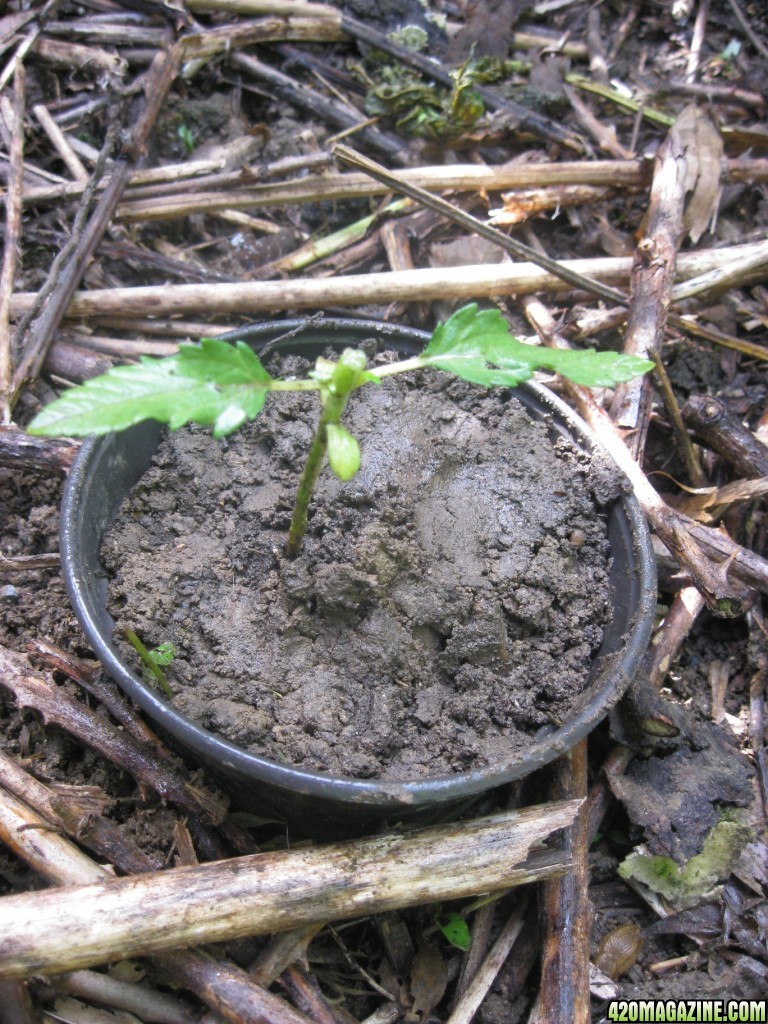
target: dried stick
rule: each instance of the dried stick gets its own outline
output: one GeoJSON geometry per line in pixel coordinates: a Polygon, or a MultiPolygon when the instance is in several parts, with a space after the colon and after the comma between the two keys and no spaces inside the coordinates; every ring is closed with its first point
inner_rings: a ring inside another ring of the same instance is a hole
{"type": "Polygon", "coordinates": [[[162,858],[147,855],[111,821],[98,812],[108,799],[101,794],[95,799],[91,787],[83,794],[83,787],[70,787],[68,791],[56,791],[33,778],[4,753],[0,750],[0,783],[10,794],[23,801],[45,820],[50,828],[59,830],[125,872],[138,873],[160,869],[163,865],[162,858]]]}
{"type": "Polygon", "coordinates": [[[63,689],[39,675],[33,674],[26,658],[0,647],[0,683],[13,693],[19,707],[34,707],[46,721],[57,725],[134,775],[141,783],[149,786],[161,796],[208,823],[218,824],[226,816],[226,807],[220,800],[190,784],[180,772],[134,738],[94,712],[84,704],[67,695],[63,689]]]}
{"type": "Polygon", "coordinates": [[[690,44],[686,72],[686,79],[693,82],[697,77],[703,44],[705,40],[707,23],[709,15],[709,0],[700,0],[690,44]]]}
{"type": "Polygon", "coordinates": [[[768,448],[731,412],[723,401],[715,397],[694,396],[686,402],[681,414],[685,423],[702,441],[733,465],[739,474],[748,479],[768,476],[768,448]]]}
{"type": "Polygon", "coordinates": [[[216,1012],[234,1024],[246,1022],[276,1024],[311,1024],[310,1019],[279,997],[254,983],[245,971],[235,965],[219,959],[215,960],[196,948],[163,953],[157,960],[161,973],[166,974],[174,984],[183,986],[195,994],[216,1012]]]}
{"type": "Polygon", "coordinates": [[[63,673],[76,682],[109,711],[112,716],[137,740],[151,748],[162,758],[171,759],[171,754],[141,716],[138,710],[124,699],[117,685],[101,673],[95,663],[85,661],[41,638],[34,638],[25,645],[27,652],[50,668],[63,673]]]}
{"type": "MultiPolygon", "coordinates": [[[[241,169],[208,173],[195,161],[187,167],[178,164],[134,172],[118,213],[124,219],[155,219],[185,215],[179,204],[193,192],[210,191],[210,204],[218,197],[219,209],[224,208],[228,195],[248,197],[250,206],[282,205],[312,201],[379,196],[387,193],[387,187],[362,174],[332,173],[290,179],[278,185],[266,182],[305,170],[315,170],[330,163],[332,158],[328,152],[298,157],[288,157],[265,166],[253,164],[245,172],[241,169]],[[168,196],[169,210],[135,206],[140,200],[168,196]],[[176,196],[176,209],[170,201],[176,196]]],[[[401,172],[404,179],[432,190],[501,190],[542,185],[604,185],[616,188],[641,188],[650,181],[648,161],[606,161],[518,164],[494,167],[472,164],[407,168],[401,172]]],[[[84,190],[78,183],[25,188],[24,201],[38,204],[74,198],[84,190]]],[[[768,176],[768,160],[743,162],[732,161],[724,175],[727,180],[762,180],[768,176]]]]}
{"type": "Polygon", "coordinates": [[[35,116],[53,144],[56,150],[75,180],[85,183],[90,177],[86,169],[47,109],[43,104],[37,104],[32,108],[35,116]]]}
{"type": "MultiPolygon", "coordinates": [[[[491,933],[496,914],[497,900],[484,903],[473,915],[472,919],[470,947],[463,956],[454,998],[454,1009],[458,1006],[472,983],[488,953],[491,942],[491,933]]],[[[390,962],[394,962],[390,955],[390,962]]]]}
{"type": "MultiPolygon", "coordinates": [[[[120,219],[133,220],[161,219],[185,216],[188,212],[223,211],[231,201],[244,208],[383,195],[389,190],[386,186],[360,174],[330,174],[293,179],[280,185],[268,185],[265,181],[305,169],[315,169],[331,162],[330,153],[321,153],[278,160],[266,167],[256,164],[245,170],[207,173],[204,161],[135,171],[118,212],[120,219]],[[208,189],[209,195],[189,208],[191,195],[208,189]],[[168,197],[165,204],[143,202],[161,196],[168,197]]],[[[490,166],[470,164],[402,169],[404,179],[431,190],[499,191],[538,186],[593,185],[616,188],[639,189],[649,185],[651,168],[648,160],[612,160],[490,166]]],[[[764,183],[768,178],[768,158],[724,161],[722,183],[764,183]]],[[[75,198],[84,191],[79,183],[64,184],[29,187],[24,191],[24,201],[37,204],[75,198]]]]}
{"type": "MultiPolygon", "coordinates": [[[[588,892],[589,881],[588,852],[589,843],[587,806],[584,800],[572,826],[564,833],[563,846],[574,859],[574,867],[567,875],[543,882],[541,888],[541,915],[542,949],[541,988],[530,1022],[568,1021],[574,1024],[587,1024],[590,1020],[589,961],[591,919],[588,892]]],[[[587,794],[587,739],[581,741],[570,753],[557,761],[551,769],[553,777],[549,787],[552,799],[584,799],[587,794]]]]}
{"type": "Polygon", "coordinates": [[[150,987],[146,983],[138,984],[122,981],[107,974],[83,970],[50,978],[50,985],[55,991],[69,994],[88,1001],[104,1004],[114,1010],[125,1010],[152,1024],[199,1024],[199,1011],[172,994],[150,987]]]}
{"type": "Polygon", "coordinates": [[[589,52],[589,58],[590,70],[595,80],[607,85],[610,80],[609,65],[601,33],[600,8],[591,8],[587,16],[587,44],[589,52]]]}
{"type": "Polygon", "coordinates": [[[690,482],[695,487],[706,487],[707,480],[703,470],[696,450],[684,424],[680,408],[659,349],[654,349],[650,354],[655,366],[655,374],[658,382],[662,400],[672,427],[674,443],[685,464],[690,482]]]}
{"type": "Polygon", "coordinates": [[[743,31],[754,47],[761,55],[763,59],[768,60],[768,47],[766,47],[754,30],[748,18],[744,12],[738,0],[729,0],[730,5],[743,31]]]}
{"type": "Polygon", "coordinates": [[[143,156],[148,138],[180,66],[182,49],[177,45],[167,52],[159,54],[147,77],[147,100],[133,130],[125,155],[118,161],[109,182],[85,228],[75,250],[63,268],[42,312],[31,328],[24,347],[24,353],[12,379],[11,406],[15,403],[26,384],[37,377],[55,334],[88,263],[111,220],[123,191],[138,160],[143,156]]]}
{"type": "Polygon", "coordinates": [[[768,263],[768,240],[751,244],[749,251],[745,250],[742,258],[733,263],[724,264],[710,271],[688,279],[683,283],[676,283],[672,289],[672,302],[678,302],[694,296],[700,296],[708,291],[719,292],[749,284],[755,271],[761,272],[768,263]]]}
{"type": "Polygon", "coordinates": [[[573,87],[563,83],[563,91],[572,107],[576,118],[583,129],[594,138],[600,149],[619,159],[629,159],[632,155],[631,151],[620,144],[616,136],[615,125],[606,126],[592,113],[587,104],[582,101],[573,87]]]}
{"type": "Polygon", "coordinates": [[[95,864],[86,854],[82,853],[67,839],[55,833],[52,824],[6,790],[0,786],[0,841],[21,859],[32,863],[50,880],[61,884],[76,885],[87,885],[93,881],[95,864]]]}
{"type": "Polygon", "coordinates": [[[6,557],[0,554],[0,573],[8,573],[38,571],[42,569],[59,568],[60,564],[60,554],[56,553],[44,553],[37,555],[26,556],[6,557]]]}
{"type": "Polygon", "coordinates": [[[45,24],[53,15],[61,0],[48,0],[41,9],[29,17],[35,17],[35,23],[27,34],[19,43],[13,56],[0,73],[0,94],[3,92],[8,82],[34,45],[45,24]]]}
{"type": "Polygon", "coordinates": [[[0,1006],[2,1006],[4,1024],[39,1024],[39,1019],[31,999],[26,982],[16,979],[0,981],[0,1006]]]}
{"type": "Polygon", "coordinates": [[[704,602],[698,590],[693,587],[683,587],[676,595],[665,616],[662,625],[653,638],[644,662],[644,669],[650,681],[656,688],[660,688],[680,650],[684,641],[704,607],[704,602]]]}
{"type": "Polygon", "coordinates": [[[325,998],[316,979],[306,971],[293,964],[284,971],[280,978],[280,982],[291,998],[292,1002],[316,1024],[349,1024],[349,1020],[343,1020],[341,1014],[337,1014],[325,998]]]}
{"type": "Polygon", "coordinates": [[[75,250],[90,211],[97,187],[107,169],[107,163],[117,143],[118,133],[118,125],[112,121],[107,131],[106,139],[94,168],[93,174],[84,188],[78,187],[82,196],[78,209],[73,221],[70,237],[57,255],[52,264],[45,282],[25,309],[16,330],[17,347],[21,348],[21,343],[32,321],[37,317],[56,287],[62,271],[75,250]]]}
{"type": "Polygon", "coordinates": [[[408,836],[392,835],[323,847],[260,855],[93,884],[0,899],[0,977],[23,976],[27,971],[69,971],[121,957],[147,954],[200,942],[212,942],[291,929],[310,922],[330,921],[501,889],[562,872],[571,862],[567,854],[536,853],[528,857],[533,846],[557,829],[569,826],[582,803],[571,799],[425,830],[408,836]],[[66,919],[66,934],[57,926],[66,919]]]}
{"type": "MultiPolygon", "coordinates": [[[[251,314],[293,309],[322,308],[327,305],[353,305],[437,299],[449,295],[456,300],[507,295],[527,295],[538,292],[561,293],[571,287],[563,280],[531,263],[500,263],[449,268],[427,268],[408,271],[361,274],[329,279],[303,278],[274,282],[246,282],[234,284],[198,284],[100,289],[77,292],[69,306],[68,316],[75,318],[105,317],[137,317],[200,314],[251,314]]],[[[561,273],[566,271],[615,284],[626,284],[632,265],[631,258],[601,258],[563,261],[558,266],[561,273]]],[[[743,253],[743,245],[721,249],[684,253],[678,260],[678,272],[684,276],[701,273],[743,253]]],[[[35,293],[18,293],[12,298],[11,315],[20,316],[34,301],[35,293]]]]}
{"type": "MultiPolygon", "coordinates": [[[[242,71],[261,81],[265,81],[278,96],[295,106],[305,109],[325,121],[344,129],[355,128],[365,120],[365,116],[351,107],[330,101],[324,96],[304,84],[299,85],[287,75],[247,54],[236,52],[230,54],[229,62],[242,71]]],[[[368,146],[397,163],[402,163],[405,150],[402,140],[386,133],[375,127],[362,127],[358,135],[368,146]]]]}
{"type": "Polygon", "coordinates": [[[16,61],[14,73],[13,125],[10,153],[10,163],[5,208],[5,237],[2,267],[0,271],[0,422],[6,424],[11,421],[11,385],[13,370],[9,321],[11,299],[19,254],[22,206],[22,188],[24,144],[25,72],[21,59],[16,61]]]}
{"type": "Polygon", "coordinates": [[[273,15],[281,17],[306,17],[338,23],[340,19],[340,12],[331,5],[303,0],[188,0],[186,7],[192,11],[211,12],[222,11],[231,15],[273,15]]]}
{"type": "Polygon", "coordinates": [[[291,41],[338,42],[347,39],[338,23],[326,18],[288,17],[272,17],[238,23],[231,23],[183,38],[185,48],[183,74],[185,78],[191,78],[198,69],[217,55],[224,52],[229,53],[236,48],[262,43],[291,41]]]}
{"type": "Polygon", "coordinates": [[[32,50],[38,58],[61,68],[76,70],[87,66],[119,79],[124,73],[127,66],[124,59],[103,49],[42,36],[35,41],[32,50]]]}
{"type": "Polygon", "coordinates": [[[598,406],[593,396],[581,388],[567,387],[596,438],[609,452],[628,478],[642,509],[660,538],[689,574],[709,605],[720,614],[734,614],[739,606],[739,591],[729,580],[729,574],[737,580],[764,593],[768,593],[768,561],[744,549],[722,533],[697,523],[668,506],[657,493],[631,455],[611,418],[598,406]]]}
{"type": "Polygon", "coordinates": [[[80,383],[93,377],[107,372],[113,363],[108,357],[91,348],[72,343],[60,333],[56,340],[47,351],[41,371],[50,377],[56,377],[74,383],[80,383]]]}
{"type": "Polygon", "coordinates": [[[42,469],[63,475],[69,470],[81,444],[71,440],[34,438],[12,425],[4,426],[0,423],[0,465],[28,469],[42,469]]]}
{"type": "MultiPolygon", "coordinates": [[[[690,117],[684,112],[673,127],[658,153],[650,196],[645,233],[638,244],[631,279],[631,298],[623,351],[645,358],[650,358],[659,353],[665,332],[675,274],[677,248],[681,239],[685,198],[697,173],[699,153],[691,150],[686,130],[690,117]]],[[[628,443],[635,459],[644,451],[650,417],[653,394],[653,380],[647,376],[639,380],[618,385],[611,411],[617,426],[634,431],[628,443]]]]}
{"type": "MultiPolygon", "coordinates": [[[[177,985],[184,985],[234,1024],[257,1020],[265,1024],[309,1024],[308,1020],[277,997],[263,990],[237,968],[193,950],[157,955],[156,962],[177,985]]],[[[25,805],[0,789],[0,839],[48,880],[67,886],[109,884],[110,871],[82,853],[68,840],[48,831],[44,820],[25,805]]],[[[37,961],[17,973],[21,977],[43,965],[37,961]]],[[[49,925],[50,930],[59,932],[65,942],[60,920],[49,925]]],[[[123,959],[122,953],[116,949],[108,959],[123,959]]],[[[90,924],[98,921],[99,913],[97,908],[90,924]]],[[[49,890],[48,895],[57,895],[57,890],[49,890]]],[[[72,892],[70,887],[58,893],[72,892]]],[[[58,964],[49,965],[54,971],[58,964]]]]}
{"type": "Polygon", "coordinates": [[[513,912],[448,1019],[447,1024],[469,1024],[483,1001],[508,957],[523,927],[527,903],[523,901],[513,912]]]}
{"type": "Polygon", "coordinates": [[[685,95],[705,99],[711,103],[722,103],[726,105],[735,105],[755,108],[760,114],[764,116],[766,105],[766,97],[762,93],[726,84],[718,84],[713,81],[701,83],[670,80],[666,80],[663,85],[663,93],[685,95]]]}

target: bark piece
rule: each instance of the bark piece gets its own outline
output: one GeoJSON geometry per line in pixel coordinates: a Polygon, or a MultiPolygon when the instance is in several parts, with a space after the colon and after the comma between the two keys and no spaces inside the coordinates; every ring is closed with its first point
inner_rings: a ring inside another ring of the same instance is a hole
{"type": "Polygon", "coordinates": [[[291,929],[316,921],[329,921],[507,888],[535,878],[560,873],[571,863],[569,857],[545,851],[528,856],[534,844],[571,823],[582,801],[568,800],[402,835],[391,834],[371,839],[293,851],[244,857],[215,863],[0,899],[0,977],[18,977],[35,971],[62,972],[135,955],[144,955],[191,945],[291,929]]]}
{"type": "Polygon", "coordinates": [[[695,396],[688,400],[682,410],[683,420],[704,442],[734,466],[738,473],[749,479],[768,476],[768,448],[731,412],[723,401],[715,397],[695,396]]]}
{"type": "MultiPolygon", "coordinates": [[[[542,886],[541,909],[542,946],[541,989],[531,1022],[571,1021],[575,1024],[588,1024],[590,1017],[589,964],[591,916],[588,892],[589,881],[588,850],[589,842],[587,801],[581,805],[573,825],[566,831],[562,841],[564,847],[574,859],[574,870],[561,878],[545,881],[542,886]]],[[[551,796],[556,799],[587,796],[587,740],[582,740],[569,754],[558,760],[552,768],[551,796]]]]}

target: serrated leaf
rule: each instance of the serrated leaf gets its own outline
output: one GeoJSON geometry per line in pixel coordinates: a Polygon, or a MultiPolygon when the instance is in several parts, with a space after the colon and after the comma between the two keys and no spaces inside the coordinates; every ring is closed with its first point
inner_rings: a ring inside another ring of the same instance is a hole
{"type": "Polygon", "coordinates": [[[577,384],[592,387],[611,387],[621,382],[630,380],[649,372],[654,365],[651,361],[627,354],[610,352],[598,352],[592,349],[582,350],[562,350],[537,348],[533,350],[539,353],[536,367],[553,370],[577,384]]]}
{"type": "Polygon", "coordinates": [[[457,358],[462,356],[483,358],[486,353],[512,337],[507,323],[499,311],[494,309],[480,311],[476,303],[472,303],[458,310],[445,322],[437,326],[428,345],[422,354],[431,360],[438,356],[457,358]]]}
{"type": "Polygon", "coordinates": [[[477,304],[471,304],[459,310],[437,328],[422,355],[424,363],[453,374],[469,382],[490,386],[513,386],[530,378],[536,369],[547,369],[561,374],[576,383],[588,386],[612,386],[648,372],[654,364],[635,356],[590,350],[559,350],[524,344],[512,336],[507,323],[498,310],[479,310],[477,304]]]}
{"type": "Polygon", "coordinates": [[[272,379],[251,347],[241,341],[233,343],[213,338],[202,338],[199,344],[186,343],[179,346],[179,354],[171,359],[177,359],[185,375],[216,382],[221,385],[261,381],[267,384],[272,379]]]}
{"type": "Polygon", "coordinates": [[[273,380],[250,348],[240,341],[235,345],[207,338],[199,345],[182,345],[177,355],[164,359],[143,358],[138,364],[113,368],[105,374],[71,390],[41,411],[29,427],[30,434],[81,436],[122,430],[146,419],[155,419],[175,429],[189,422],[214,426],[214,434],[221,437],[260,413],[273,380]]]}

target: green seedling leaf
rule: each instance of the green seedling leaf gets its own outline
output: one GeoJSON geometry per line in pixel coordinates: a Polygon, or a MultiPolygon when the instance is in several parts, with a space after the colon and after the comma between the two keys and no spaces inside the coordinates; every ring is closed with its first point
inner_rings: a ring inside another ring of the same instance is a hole
{"type": "Polygon", "coordinates": [[[157,665],[164,667],[171,665],[176,656],[177,652],[175,645],[171,642],[165,642],[152,649],[149,653],[157,665]]]}
{"type": "Polygon", "coordinates": [[[347,481],[353,478],[360,468],[361,456],[358,442],[348,430],[339,424],[328,424],[326,428],[327,432],[327,454],[330,467],[336,476],[343,481],[347,481]]]}
{"type": "Polygon", "coordinates": [[[195,144],[194,140],[194,136],[191,130],[185,123],[179,126],[177,134],[189,154],[193,152],[195,144]]]}
{"type": "Polygon", "coordinates": [[[513,386],[530,378],[536,369],[545,369],[560,373],[575,383],[587,386],[612,386],[647,372],[654,366],[650,361],[627,355],[589,350],[556,350],[523,344],[511,335],[506,321],[498,310],[479,310],[477,304],[471,304],[458,311],[436,329],[421,358],[424,363],[454,374],[469,382],[490,386],[513,386]]]}
{"type": "MultiPolygon", "coordinates": [[[[161,663],[155,657],[155,651],[149,651],[135,632],[128,628],[124,628],[123,635],[136,651],[140,659],[142,667],[142,677],[147,684],[162,691],[169,700],[173,699],[174,694],[161,667],[161,663]]],[[[176,652],[172,644],[164,644],[159,647],[173,647],[173,657],[176,652]]],[[[171,658],[166,664],[170,663],[171,658]]]]}
{"type": "Polygon", "coordinates": [[[143,358],[137,365],[120,366],[68,392],[39,413],[30,426],[29,433],[71,436],[99,435],[124,429],[146,419],[154,419],[175,429],[189,422],[213,426],[215,437],[228,434],[259,413],[273,381],[251,349],[241,341],[234,345],[215,339],[203,339],[199,345],[181,345],[178,355],[164,359],[143,358]]]}
{"type": "Polygon", "coordinates": [[[558,350],[527,346],[522,346],[526,348],[532,347],[537,356],[534,368],[548,369],[558,373],[577,384],[589,387],[611,387],[639,376],[643,375],[653,368],[653,362],[635,356],[611,352],[598,352],[592,349],[582,350],[558,350]]]}
{"type": "Polygon", "coordinates": [[[448,942],[453,946],[463,951],[468,950],[471,942],[471,937],[469,928],[465,920],[460,914],[454,913],[450,913],[436,917],[436,924],[448,942]]]}

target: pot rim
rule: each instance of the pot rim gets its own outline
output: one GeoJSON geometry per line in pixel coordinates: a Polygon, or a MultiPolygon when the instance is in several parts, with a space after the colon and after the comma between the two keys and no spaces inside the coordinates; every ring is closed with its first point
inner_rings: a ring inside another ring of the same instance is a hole
{"type": "MultiPolygon", "coordinates": [[[[621,696],[638,669],[650,637],[656,603],[655,562],[648,529],[636,498],[628,490],[614,505],[621,540],[634,559],[629,584],[635,596],[634,608],[621,650],[602,656],[606,663],[590,684],[591,695],[566,724],[537,738],[522,756],[507,764],[417,780],[357,779],[298,768],[255,755],[185,718],[124,664],[111,641],[106,608],[106,579],[98,580],[98,567],[83,565],[82,546],[98,531],[97,550],[102,528],[117,508],[106,509],[106,518],[84,513],[84,498],[89,498],[100,468],[114,456],[117,438],[129,436],[136,441],[160,434],[160,424],[148,421],[121,433],[86,440],[69,473],[62,504],[61,531],[62,567],[66,588],[86,637],[106,671],[163,731],[203,760],[252,783],[290,789],[311,797],[390,810],[416,805],[424,807],[462,800],[522,777],[564,753],[589,733],[621,696]]],[[[228,340],[274,342],[274,350],[287,350],[330,331],[333,336],[322,343],[337,346],[371,337],[420,352],[430,337],[426,332],[373,320],[330,318],[309,325],[302,319],[254,324],[216,337],[228,340]],[[285,341],[274,340],[289,331],[293,337],[285,341]],[[295,337],[309,331],[312,337],[308,340],[295,337]]],[[[583,420],[557,396],[537,383],[526,382],[513,389],[540,413],[551,413],[583,447],[599,451],[583,420]]]]}

